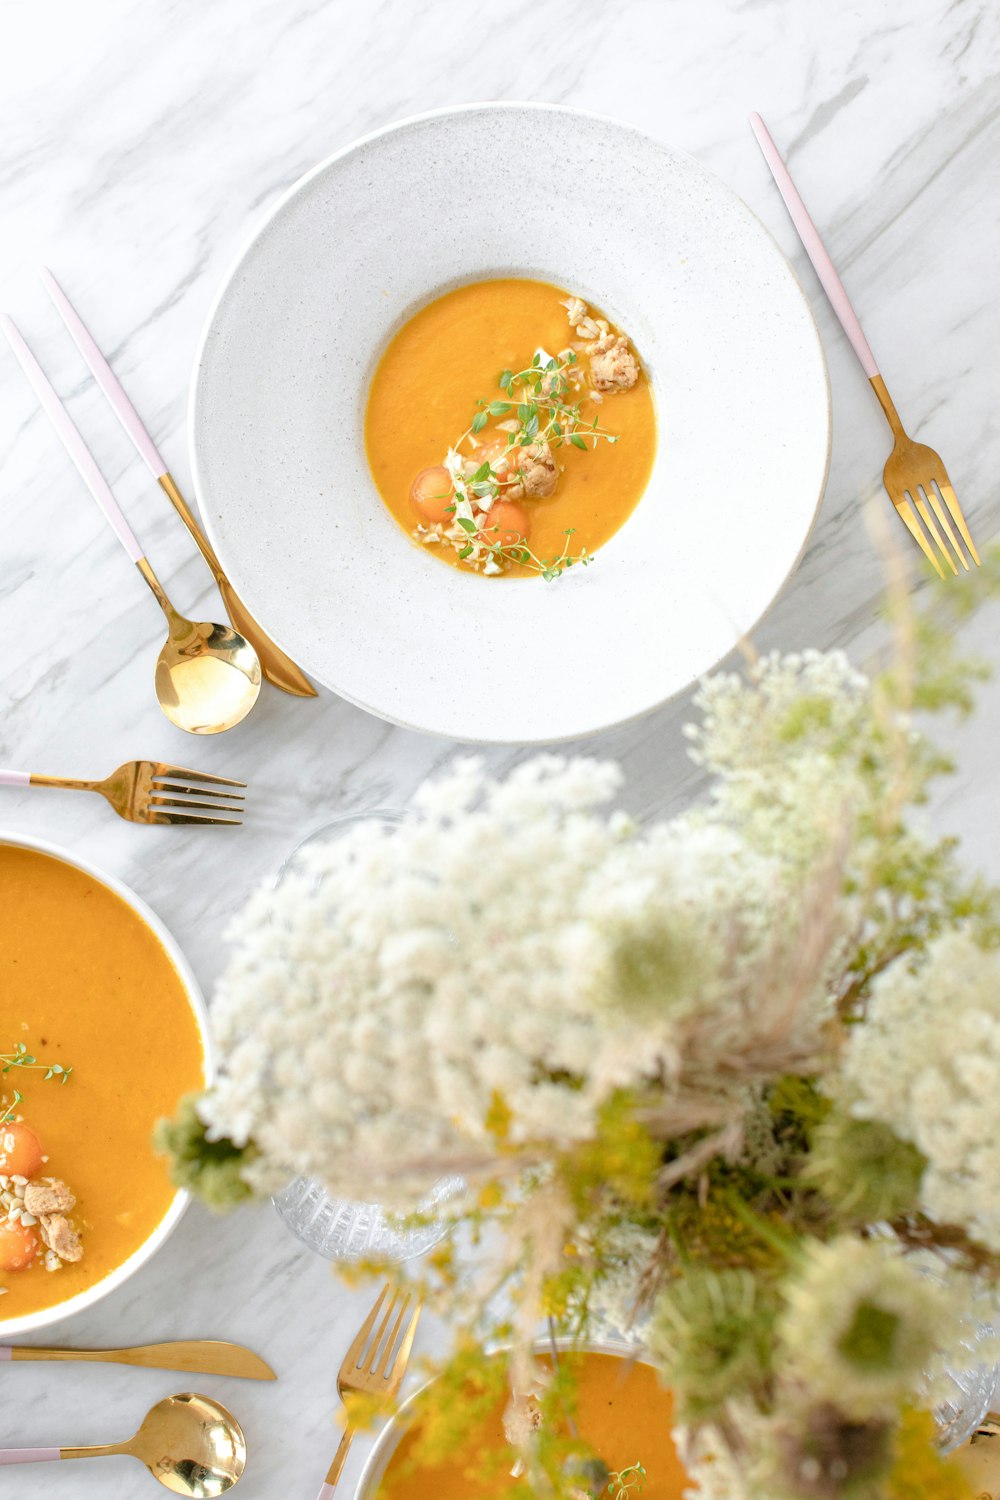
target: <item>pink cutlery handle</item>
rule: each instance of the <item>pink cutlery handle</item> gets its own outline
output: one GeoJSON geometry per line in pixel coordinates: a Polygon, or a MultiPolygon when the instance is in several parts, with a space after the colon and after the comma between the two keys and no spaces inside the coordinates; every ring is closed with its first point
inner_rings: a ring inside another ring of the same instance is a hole
{"type": "MultiPolygon", "coordinates": [[[[30,786],[30,773],[24,772],[0,769],[0,786],[30,786]]],[[[4,1347],[0,1347],[0,1361],[11,1359],[10,1350],[4,1347]]]]}
{"type": "Polygon", "coordinates": [[[316,1500],[331,1500],[335,1492],[335,1486],[325,1482],[321,1487],[316,1500]]]}
{"type": "Polygon", "coordinates": [[[820,280],[838,318],[867,376],[871,379],[879,374],[878,366],[843,284],[825,248],[813,221],[761,116],[754,111],[749,118],[752,129],[808,256],[820,280]]]}
{"type": "Polygon", "coordinates": [[[0,1466],[52,1461],[58,1461],[61,1457],[61,1450],[57,1448],[16,1448],[12,1449],[0,1449],[0,1466]]]}
{"type": "Polygon", "coordinates": [[[119,507],[93,456],[55,391],[12,321],[6,314],[0,314],[0,326],[42,406],[83,479],[133,562],[138,562],[145,554],[119,507]]]}
{"type": "Polygon", "coordinates": [[[41,279],[94,377],[135,446],[157,480],[167,472],[167,467],[147,430],[108,362],[80,317],[50,271],[43,267],[40,271],[41,279]]]}

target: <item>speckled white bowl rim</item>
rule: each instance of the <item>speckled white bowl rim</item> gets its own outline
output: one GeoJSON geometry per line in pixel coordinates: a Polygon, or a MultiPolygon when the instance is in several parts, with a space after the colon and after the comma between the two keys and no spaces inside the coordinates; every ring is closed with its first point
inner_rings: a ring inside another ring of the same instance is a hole
{"type": "MultiPolygon", "coordinates": [[[[244,573],[232,557],[219,516],[214,513],[208,491],[205,466],[199,452],[201,430],[215,419],[210,411],[200,410],[205,369],[216,324],[245,262],[262,236],[295,198],[338,163],[386,137],[424,125],[492,111],[504,116],[527,110],[608,127],[657,150],[696,173],[725,196],[736,213],[742,215],[782,268],[810,337],[811,379],[819,382],[823,412],[822,441],[818,442],[808,508],[788,545],[780,535],[773,538],[774,548],[782,553],[782,572],[767,596],[749,612],[751,617],[734,623],[730,640],[665,692],[654,693],[627,712],[602,713],[592,680],[579,695],[588,706],[576,722],[531,730],[520,723],[516,732],[506,733],[493,722],[486,733],[477,722],[440,724],[428,716],[396,713],[374,694],[345,687],[334,666],[312,654],[315,648],[307,633],[300,637],[268,608],[254,610],[275,640],[322,684],[357,706],[402,727],[475,743],[551,743],[576,739],[639,720],[686,689],[715,666],[767,615],[796,569],[808,543],[823,497],[829,470],[831,446],[831,403],[829,377],[818,329],[807,297],[772,234],[737,195],[695,158],[607,115],[560,105],[527,101],[492,101],[450,106],[409,116],[363,135],[325,158],[291,185],[253,227],[231,264],[209,309],[196,356],[189,398],[189,443],[195,489],[204,524],[234,584],[252,610],[257,587],[253,575],[244,573]]],[[[441,284],[427,285],[424,303],[452,285],[489,273],[481,269],[441,284]]],[[[660,454],[670,442],[670,418],[660,407],[660,454]]],[[[414,558],[430,576],[427,587],[432,589],[439,562],[414,558]]],[[[373,368],[387,340],[383,337],[373,341],[369,369],[373,368]]],[[[657,482],[655,471],[640,512],[657,482]]],[[[471,581],[481,588],[495,586],[476,578],[471,581]]],[[[380,504],[369,476],[372,502],[380,504]]],[[[510,587],[543,587],[540,583],[515,584],[510,587]]],[[[390,335],[404,318],[398,316],[389,331],[390,335]]],[[[404,314],[411,315],[417,304],[411,302],[404,314]]],[[[532,274],[512,267],[509,274],[532,274]]],[[[705,546],[711,550],[711,533],[706,535],[705,546]]],[[[502,267],[491,274],[508,274],[502,267]]]]}
{"type": "MultiPolygon", "coordinates": [[[[199,1028],[203,1048],[206,1083],[212,1076],[209,1017],[200,986],[188,961],[173,936],[149,905],[125,884],[82,857],[56,844],[20,833],[0,831],[0,847],[12,846],[45,854],[85,873],[120,897],[151,930],[165,950],[179,977],[199,1028]]],[[[55,1322],[60,1322],[94,1305],[126,1282],[159,1252],[177,1226],[189,1206],[190,1194],[178,1189],[167,1212],[148,1238],[123,1262],[100,1281],[79,1294],[53,1306],[5,1321],[0,1315],[0,1338],[5,1339],[35,1331],[55,1322]]]]}

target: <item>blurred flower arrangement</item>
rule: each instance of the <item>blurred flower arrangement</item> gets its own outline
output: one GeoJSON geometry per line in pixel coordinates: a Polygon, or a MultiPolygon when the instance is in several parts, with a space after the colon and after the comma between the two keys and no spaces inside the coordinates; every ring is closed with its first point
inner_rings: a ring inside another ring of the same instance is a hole
{"type": "Polygon", "coordinates": [[[476,1401],[507,1379],[529,1496],[577,1493],[568,1477],[558,1381],[548,1383],[529,1352],[541,1318],[579,1338],[614,1327],[645,1348],[672,1390],[692,1494],[707,1500],[893,1500],[961,1496],[967,1489],[936,1445],[934,1414],[957,1358],[1000,1283],[1000,910],[995,892],[963,876],[953,845],[922,832],[910,811],[947,763],[914,726],[917,711],[969,707],[977,668],[956,658],[944,627],[900,615],[893,671],[869,680],[837,652],[766,657],[702,685],[689,748],[711,779],[707,798],[678,817],[641,827],[611,807],[622,778],[610,764],[541,755],[497,781],[478,760],[463,760],[421,790],[401,826],[364,825],[310,855],[310,871],[255,895],[231,931],[232,955],[212,1012],[221,1065],[216,1084],[161,1131],[179,1180],[219,1208],[274,1190],[296,1174],[320,1176],[338,1195],[381,1199],[404,1214],[439,1176],[460,1173],[468,1192],[452,1213],[485,1248],[474,1266],[451,1239],[416,1273],[459,1328],[426,1431],[439,1448],[458,1441],[476,1401]],[[541,1404],[543,1423],[517,1421],[529,1400],[541,1404]],[[482,1353],[489,1341],[511,1347],[505,1362],[482,1353]]]}

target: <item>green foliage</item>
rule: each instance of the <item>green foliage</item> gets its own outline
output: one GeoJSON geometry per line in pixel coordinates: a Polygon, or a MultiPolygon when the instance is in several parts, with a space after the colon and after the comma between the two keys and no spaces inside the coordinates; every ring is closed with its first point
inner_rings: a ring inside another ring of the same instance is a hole
{"type": "Polygon", "coordinates": [[[205,1126],[197,1111],[197,1095],[187,1095],[180,1103],[173,1120],[160,1120],[154,1132],[154,1148],[169,1159],[171,1180],[179,1187],[191,1191],[211,1208],[222,1213],[253,1197],[253,1192],[242,1174],[258,1153],[255,1146],[238,1147],[229,1139],[209,1140],[205,1126]]]}
{"type": "Polygon", "coordinates": [[[608,1004],[638,1015],[662,1013],[678,1002],[694,994],[705,972],[705,962],[685,925],[664,920],[652,925],[648,920],[631,926],[621,925],[614,942],[608,1004]]]}
{"type": "Polygon", "coordinates": [[[656,1176],[662,1162],[662,1148],[637,1116],[634,1097],[627,1091],[619,1090],[599,1108],[595,1136],[561,1158],[560,1172],[576,1206],[586,1217],[592,1213],[595,1203],[607,1203],[609,1193],[617,1203],[639,1208],[651,1206],[654,1200],[656,1176]]]}
{"type": "Polygon", "coordinates": [[[897,1315],[872,1303],[863,1301],[857,1305],[852,1321],[838,1341],[838,1349],[848,1363],[862,1369],[888,1369],[894,1364],[896,1339],[900,1328],[900,1320],[897,1315]]]}
{"type": "Polygon", "coordinates": [[[892,1220],[916,1209],[925,1159],[917,1148],[901,1139],[883,1122],[856,1120],[833,1109],[815,1130],[805,1175],[829,1203],[839,1222],[866,1224],[892,1220]]]}
{"type": "Polygon", "coordinates": [[[727,1401],[742,1395],[762,1394],[769,1375],[776,1309],[760,1281],[750,1271],[701,1267],[690,1269],[663,1289],[656,1303],[649,1344],[667,1383],[675,1390],[680,1421],[694,1423],[719,1416],[727,1401]]]}

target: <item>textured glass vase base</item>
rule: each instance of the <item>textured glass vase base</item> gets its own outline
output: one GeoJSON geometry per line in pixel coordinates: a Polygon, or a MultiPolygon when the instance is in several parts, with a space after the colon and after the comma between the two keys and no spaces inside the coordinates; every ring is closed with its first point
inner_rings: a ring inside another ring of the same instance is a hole
{"type": "MultiPolygon", "coordinates": [[[[299,1177],[273,1199],[277,1212],[290,1230],[313,1251],[331,1261],[354,1261],[370,1258],[402,1262],[423,1255],[441,1241],[449,1231],[448,1224],[436,1219],[412,1228],[401,1228],[389,1219],[379,1205],[332,1198],[320,1183],[299,1177]]],[[[430,1214],[461,1187],[460,1179],[451,1178],[440,1181],[421,1206],[421,1212],[430,1214]]]]}
{"type": "MultiPolygon", "coordinates": [[[[942,1402],[935,1413],[939,1428],[938,1442],[942,1452],[948,1453],[966,1441],[977,1429],[994,1404],[998,1379],[998,1367],[994,1364],[983,1364],[959,1372],[948,1371],[957,1388],[953,1401],[942,1402]]],[[[984,1330],[984,1339],[992,1330],[984,1330]]]]}

